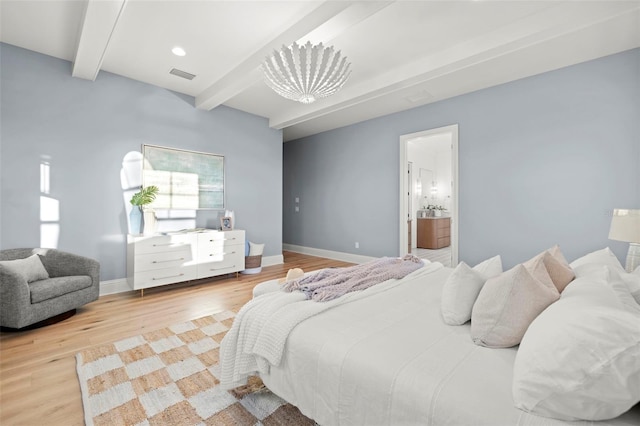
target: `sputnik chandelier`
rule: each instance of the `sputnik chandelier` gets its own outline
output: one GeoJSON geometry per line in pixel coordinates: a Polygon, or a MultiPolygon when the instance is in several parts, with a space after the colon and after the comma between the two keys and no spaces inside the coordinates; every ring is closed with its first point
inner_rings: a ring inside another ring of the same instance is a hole
{"type": "Polygon", "coordinates": [[[282,97],[306,104],[310,104],[319,98],[330,96],[342,88],[350,74],[350,63],[346,62],[346,57],[342,57],[340,51],[335,52],[333,47],[324,47],[322,43],[313,46],[310,41],[301,46],[294,42],[291,47],[282,46],[281,51],[275,51],[261,66],[267,85],[282,97]]]}

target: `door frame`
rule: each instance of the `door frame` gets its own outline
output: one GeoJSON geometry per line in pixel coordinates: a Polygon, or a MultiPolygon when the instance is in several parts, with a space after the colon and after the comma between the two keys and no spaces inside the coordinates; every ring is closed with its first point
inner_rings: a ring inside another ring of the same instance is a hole
{"type": "Polygon", "coordinates": [[[407,226],[409,215],[407,198],[411,195],[411,189],[408,184],[407,176],[409,172],[408,167],[407,145],[409,140],[433,135],[446,133],[451,135],[452,149],[451,162],[452,191],[451,214],[451,265],[455,267],[458,262],[458,233],[459,211],[459,175],[458,170],[459,166],[458,147],[458,124],[455,124],[446,126],[413,133],[409,134],[401,135],[399,139],[399,154],[400,159],[399,166],[399,252],[400,258],[408,253],[408,233],[407,226]]]}

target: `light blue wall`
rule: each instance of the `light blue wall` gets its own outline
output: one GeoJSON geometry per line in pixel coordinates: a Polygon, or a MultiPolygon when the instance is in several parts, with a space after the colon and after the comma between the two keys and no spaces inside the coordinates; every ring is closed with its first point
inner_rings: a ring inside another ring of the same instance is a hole
{"type": "MultiPolygon", "coordinates": [[[[280,255],[282,250],[282,132],[269,128],[266,119],[225,107],[219,107],[211,111],[201,111],[194,108],[192,98],[102,71],[94,83],[71,77],[71,63],[4,44],[0,44],[1,129],[0,138],[0,248],[37,247],[40,243],[40,163],[44,155],[49,157],[51,166],[51,197],[60,202],[60,234],[58,248],[98,259],[101,264],[101,279],[106,280],[126,277],[126,240],[127,226],[120,177],[123,156],[129,151],[138,151],[144,143],[225,155],[227,208],[235,211],[237,229],[246,229],[250,241],[266,243],[265,256],[280,255]]],[[[196,226],[218,226],[218,211],[199,211],[196,226]]]]}
{"type": "Polygon", "coordinates": [[[398,255],[399,135],[459,123],[459,155],[460,259],[473,264],[495,254],[502,255],[505,267],[510,267],[557,243],[570,260],[588,252],[609,245],[624,263],[628,244],[607,240],[612,208],[640,208],[640,48],[599,59],[286,143],[284,147],[284,243],[371,256],[398,255]],[[294,213],[294,199],[300,197],[300,213],[294,213]],[[354,241],[360,242],[360,250],[354,248],[354,241]]]}

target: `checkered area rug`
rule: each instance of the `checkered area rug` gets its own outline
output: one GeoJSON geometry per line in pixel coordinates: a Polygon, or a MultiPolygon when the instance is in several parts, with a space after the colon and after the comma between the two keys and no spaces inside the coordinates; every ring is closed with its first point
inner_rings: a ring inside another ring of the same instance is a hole
{"type": "Polygon", "coordinates": [[[83,351],[76,355],[86,425],[252,425],[260,426],[281,425],[314,425],[313,421],[302,415],[299,410],[270,392],[258,378],[252,378],[248,385],[229,391],[219,389],[219,345],[234,319],[236,313],[229,311],[220,313],[83,351]]]}

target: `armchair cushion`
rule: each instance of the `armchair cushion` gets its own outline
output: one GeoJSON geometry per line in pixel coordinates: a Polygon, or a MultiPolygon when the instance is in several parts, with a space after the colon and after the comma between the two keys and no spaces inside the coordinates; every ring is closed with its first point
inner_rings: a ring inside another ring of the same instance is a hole
{"type": "Polygon", "coordinates": [[[31,303],[38,303],[61,296],[68,293],[72,293],[89,287],[92,285],[92,281],[91,276],[77,276],[57,277],[33,282],[29,284],[31,299],[31,303]]]}
{"type": "Polygon", "coordinates": [[[0,261],[0,266],[4,267],[24,278],[29,283],[40,280],[44,280],[49,278],[49,275],[37,253],[26,258],[11,260],[0,261]]]}

